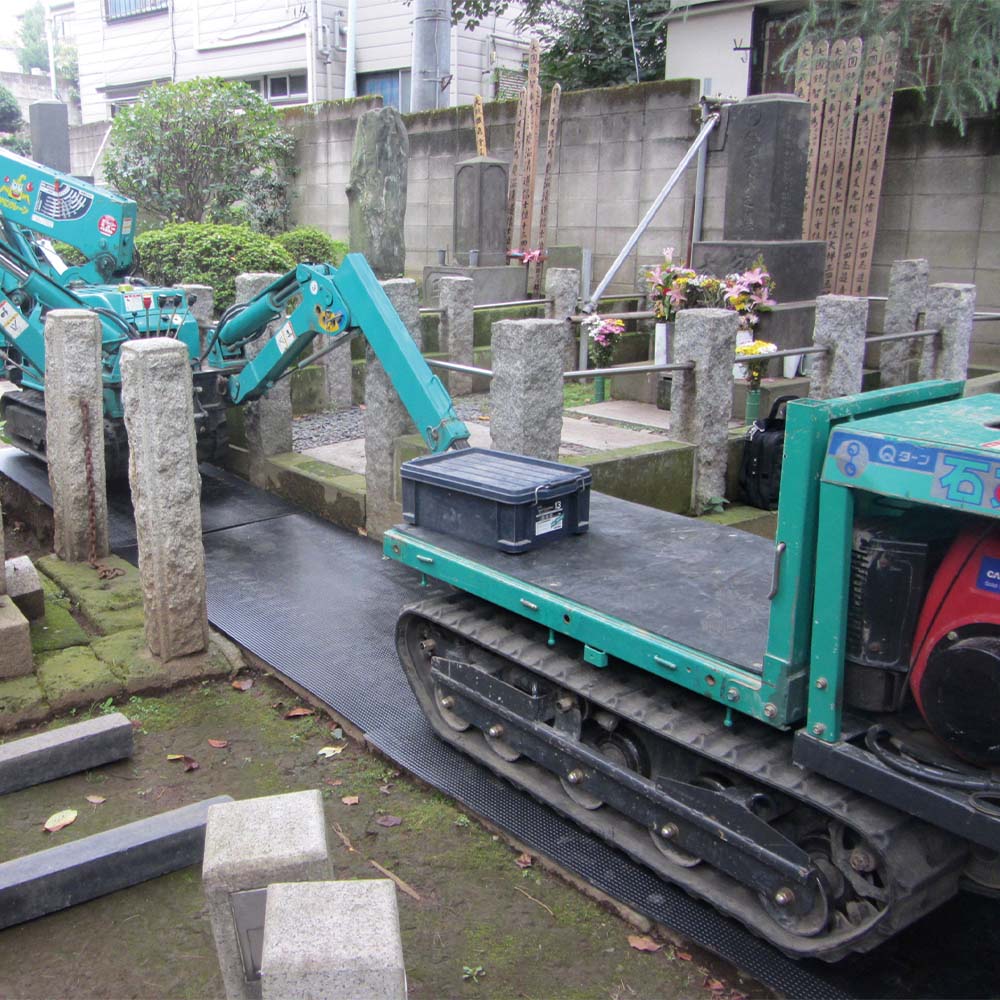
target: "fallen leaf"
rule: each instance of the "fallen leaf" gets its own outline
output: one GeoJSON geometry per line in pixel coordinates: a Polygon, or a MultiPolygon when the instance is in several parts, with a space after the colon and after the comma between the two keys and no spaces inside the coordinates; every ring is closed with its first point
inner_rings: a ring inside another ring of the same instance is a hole
{"type": "Polygon", "coordinates": [[[675,954],[677,958],[683,961],[692,961],[692,955],[684,951],[679,950],[675,950],[675,954]]]}
{"type": "Polygon", "coordinates": [[[229,747],[229,741],[222,739],[208,739],[208,744],[212,747],[217,749],[221,749],[229,747]]]}
{"type": "Polygon", "coordinates": [[[343,804],[350,806],[357,805],[360,800],[359,796],[355,795],[348,795],[341,798],[343,804]]]}
{"type": "Polygon", "coordinates": [[[729,1000],[749,1000],[748,995],[744,993],[732,990],[729,995],[729,1000]]]}
{"type": "Polygon", "coordinates": [[[340,727],[336,727],[332,729],[330,734],[332,738],[336,740],[340,740],[344,738],[343,729],[340,727]]]}
{"type": "Polygon", "coordinates": [[[285,713],[284,718],[289,719],[307,716],[311,716],[316,713],[313,709],[302,706],[298,706],[285,713]]]}
{"type": "Polygon", "coordinates": [[[86,800],[92,804],[97,805],[104,803],[107,799],[105,797],[98,795],[87,795],[86,800]]]}
{"type": "Polygon", "coordinates": [[[527,869],[533,865],[533,859],[531,855],[526,852],[524,852],[515,859],[515,864],[522,869],[527,869]]]}
{"type": "Polygon", "coordinates": [[[401,825],[402,820],[398,817],[391,815],[382,815],[376,818],[375,823],[380,826],[388,828],[395,827],[401,825]]]}
{"type": "Polygon", "coordinates": [[[703,984],[703,987],[713,992],[720,992],[725,990],[725,985],[719,980],[712,978],[707,978],[703,984]]]}
{"type": "Polygon", "coordinates": [[[628,943],[633,949],[644,952],[656,952],[661,950],[663,945],[646,935],[628,935],[628,943]]]}
{"type": "Polygon", "coordinates": [[[173,761],[182,760],[185,756],[182,754],[168,754],[166,758],[169,761],[173,761]]]}
{"type": "Polygon", "coordinates": [[[246,691],[253,687],[254,682],[252,678],[242,678],[232,681],[232,687],[240,691],[246,691]]]}
{"type": "Polygon", "coordinates": [[[317,752],[317,756],[326,759],[339,755],[346,748],[346,744],[336,746],[326,746],[322,748],[317,752]]]}
{"type": "Polygon", "coordinates": [[[191,756],[182,754],[167,754],[167,761],[179,761],[183,762],[185,772],[196,770],[200,768],[200,764],[191,756]]]}
{"type": "Polygon", "coordinates": [[[54,833],[71,824],[76,820],[78,814],[76,810],[70,809],[66,809],[58,812],[50,816],[46,821],[43,828],[47,832],[54,833]]]}
{"type": "Polygon", "coordinates": [[[344,783],[343,779],[325,779],[325,783],[333,787],[338,787],[343,785],[344,783]]]}
{"type": "Polygon", "coordinates": [[[381,794],[387,795],[391,795],[391,784],[387,784],[379,786],[379,790],[381,794]]]}

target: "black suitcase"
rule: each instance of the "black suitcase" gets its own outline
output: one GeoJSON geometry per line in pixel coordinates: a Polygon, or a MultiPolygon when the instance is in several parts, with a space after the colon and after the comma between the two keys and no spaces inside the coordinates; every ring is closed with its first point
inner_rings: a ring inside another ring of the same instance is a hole
{"type": "Polygon", "coordinates": [[[778,397],[774,403],[767,418],[755,420],[746,433],[739,473],[739,484],[741,496],[748,504],[766,510],[777,510],[778,504],[785,432],[785,408],[788,402],[798,398],[790,395],[778,397]]]}

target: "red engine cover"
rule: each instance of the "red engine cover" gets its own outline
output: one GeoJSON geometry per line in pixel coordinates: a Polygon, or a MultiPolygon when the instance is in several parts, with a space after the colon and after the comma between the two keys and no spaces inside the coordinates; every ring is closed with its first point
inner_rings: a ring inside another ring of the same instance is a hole
{"type": "Polygon", "coordinates": [[[954,541],[934,577],[918,620],[911,660],[910,688],[919,710],[935,734],[961,754],[982,760],[994,757],[1000,688],[1000,533],[995,526],[962,532],[954,541]]]}

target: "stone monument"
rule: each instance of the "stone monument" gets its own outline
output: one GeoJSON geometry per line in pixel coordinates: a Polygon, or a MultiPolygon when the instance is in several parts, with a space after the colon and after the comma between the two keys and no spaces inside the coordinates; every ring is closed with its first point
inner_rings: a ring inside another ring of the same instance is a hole
{"type": "Polygon", "coordinates": [[[349,239],[351,250],[363,254],[380,280],[403,276],[405,259],[404,224],[407,190],[408,135],[398,111],[391,107],[362,113],[357,122],[349,184],[346,190],[349,206],[349,239]]]}

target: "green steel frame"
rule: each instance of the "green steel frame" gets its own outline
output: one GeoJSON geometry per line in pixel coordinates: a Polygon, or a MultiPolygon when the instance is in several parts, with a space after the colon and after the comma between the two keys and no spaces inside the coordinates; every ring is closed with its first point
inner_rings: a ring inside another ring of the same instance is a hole
{"type": "Polygon", "coordinates": [[[440,546],[397,529],[387,531],[384,542],[385,555],[435,579],[522,616],[548,629],[551,642],[557,633],[581,643],[584,660],[600,669],[613,656],[718,702],[726,709],[725,722],[730,725],[734,710],[780,728],[796,725],[806,717],[813,732],[832,742],[839,736],[840,709],[853,508],[852,489],[820,482],[833,428],[842,423],[954,399],[962,395],[962,382],[927,382],[826,401],[804,400],[789,405],[767,649],[762,673],[756,674],[573,601],[449,551],[445,541],[440,546]],[[822,580],[821,592],[814,589],[813,579],[822,580]]]}

